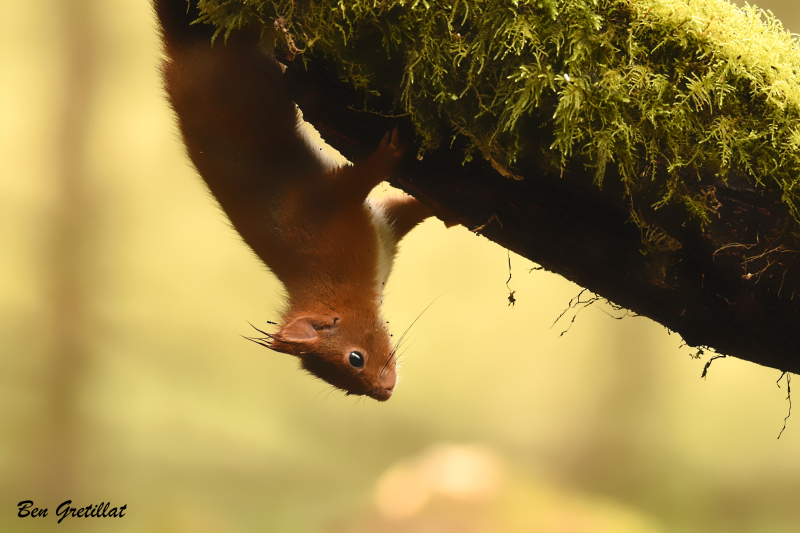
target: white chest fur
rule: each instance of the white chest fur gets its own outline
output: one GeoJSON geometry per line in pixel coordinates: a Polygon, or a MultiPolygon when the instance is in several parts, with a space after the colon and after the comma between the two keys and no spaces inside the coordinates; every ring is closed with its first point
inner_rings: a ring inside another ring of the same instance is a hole
{"type": "Polygon", "coordinates": [[[393,263],[397,250],[398,239],[388,219],[383,205],[368,198],[364,204],[364,209],[367,211],[376,233],[378,254],[377,255],[376,291],[381,299],[386,282],[392,269],[393,263]]]}

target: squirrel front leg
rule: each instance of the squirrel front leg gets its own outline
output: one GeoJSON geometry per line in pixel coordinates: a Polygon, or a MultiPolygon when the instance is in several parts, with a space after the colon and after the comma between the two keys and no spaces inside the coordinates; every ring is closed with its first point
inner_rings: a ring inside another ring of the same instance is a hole
{"type": "Polygon", "coordinates": [[[363,202],[374,187],[389,178],[394,168],[406,151],[406,145],[399,142],[399,132],[396,127],[391,134],[387,132],[376,150],[366,158],[350,166],[341,167],[335,171],[331,184],[346,195],[351,202],[359,204],[363,202]]]}
{"type": "MultiPolygon", "coordinates": [[[[406,151],[406,145],[401,145],[399,141],[399,132],[396,127],[391,134],[387,132],[378,147],[370,156],[350,167],[344,167],[337,172],[336,179],[347,183],[346,190],[352,194],[354,200],[361,202],[373,188],[383,181],[388,179],[394,167],[406,151]]],[[[402,194],[389,196],[378,200],[371,201],[372,204],[381,206],[391,227],[398,241],[421,222],[434,215],[426,206],[410,195],[402,194]]]]}
{"type": "MultiPolygon", "coordinates": [[[[370,156],[351,167],[346,167],[337,172],[337,178],[347,182],[347,189],[357,201],[362,202],[372,189],[384,180],[388,179],[393,169],[406,151],[406,145],[401,145],[399,141],[399,132],[396,127],[391,134],[387,132],[378,147],[370,156]]],[[[408,232],[421,222],[434,214],[426,206],[411,196],[403,194],[390,196],[371,202],[383,207],[387,222],[389,222],[398,241],[402,239],[408,232]]]]}

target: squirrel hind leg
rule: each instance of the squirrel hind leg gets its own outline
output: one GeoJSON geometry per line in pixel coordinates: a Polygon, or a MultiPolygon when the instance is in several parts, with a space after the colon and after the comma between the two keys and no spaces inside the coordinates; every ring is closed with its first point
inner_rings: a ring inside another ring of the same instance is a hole
{"type": "Polygon", "coordinates": [[[407,195],[393,195],[385,198],[380,201],[386,215],[387,220],[391,225],[393,232],[396,236],[398,241],[402,239],[405,235],[420,223],[429,217],[433,216],[433,213],[423,204],[411,196],[407,195]]]}

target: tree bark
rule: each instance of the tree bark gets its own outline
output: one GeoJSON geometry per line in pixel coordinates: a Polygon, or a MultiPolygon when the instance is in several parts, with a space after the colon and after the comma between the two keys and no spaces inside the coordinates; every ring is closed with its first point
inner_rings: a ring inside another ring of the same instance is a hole
{"type": "MultiPolygon", "coordinates": [[[[595,185],[580,160],[560,172],[545,165],[541,153],[527,152],[514,169],[520,180],[502,176],[488,161],[479,158],[464,164],[465,139],[460,138],[418,158],[410,119],[397,115],[393,96],[388,89],[369,99],[369,110],[365,110],[366,96],[339,79],[333,60],[306,54],[302,60],[283,58],[293,95],[306,120],[318,129],[325,140],[350,160],[362,159],[377,146],[384,133],[397,125],[410,145],[391,182],[426,204],[443,220],[460,224],[623,307],[651,319],[680,334],[687,344],[793,373],[800,371],[800,274],[796,247],[788,229],[793,222],[779,198],[737,176],[703,176],[697,192],[709,196],[716,212],[709,224],[688,223],[684,206],[651,207],[658,198],[639,197],[635,191],[626,199],[620,180],[609,167],[602,189],[595,185]],[[641,227],[631,221],[631,206],[649,224],[657,225],[681,246],[676,250],[644,255],[641,227]]],[[[545,151],[549,145],[545,138],[535,142],[545,151]]]]}

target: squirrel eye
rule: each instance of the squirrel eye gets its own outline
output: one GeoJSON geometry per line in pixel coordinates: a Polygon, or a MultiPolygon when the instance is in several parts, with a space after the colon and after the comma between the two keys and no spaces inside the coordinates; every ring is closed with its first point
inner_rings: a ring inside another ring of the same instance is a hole
{"type": "Polygon", "coordinates": [[[358,368],[362,368],[365,362],[364,357],[360,352],[354,351],[349,354],[349,362],[353,367],[358,368]]]}

